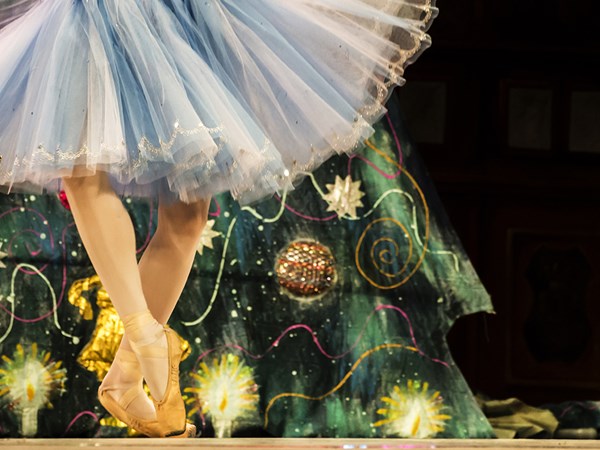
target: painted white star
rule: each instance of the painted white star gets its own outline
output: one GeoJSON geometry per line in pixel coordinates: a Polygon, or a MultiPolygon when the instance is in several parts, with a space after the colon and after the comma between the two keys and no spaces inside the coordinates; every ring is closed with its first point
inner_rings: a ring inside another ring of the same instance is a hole
{"type": "Polygon", "coordinates": [[[347,215],[353,218],[357,218],[356,211],[357,208],[364,206],[360,199],[366,194],[360,188],[361,184],[361,180],[354,182],[349,174],[344,180],[337,174],[335,184],[327,184],[326,187],[330,192],[323,197],[329,204],[327,211],[335,211],[340,217],[347,215]]]}
{"type": "Polygon", "coordinates": [[[208,220],[200,238],[200,241],[197,248],[198,254],[199,252],[201,256],[205,247],[213,249],[213,245],[212,241],[214,237],[222,236],[222,233],[212,230],[215,224],[215,220],[208,220]]]}
{"type": "Polygon", "coordinates": [[[1,250],[3,243],[0,243],[0,268],[6,268],[6,266],[2,261],[2,259],[8,256],[8,254],[4,252],[1,251],[1,250]]]}

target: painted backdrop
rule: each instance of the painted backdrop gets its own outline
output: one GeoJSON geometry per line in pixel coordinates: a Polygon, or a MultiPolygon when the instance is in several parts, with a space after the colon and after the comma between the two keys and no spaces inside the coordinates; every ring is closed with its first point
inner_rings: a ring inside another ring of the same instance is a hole
{"type": "MultiPolygon", "coordinates": [[[[403,130],[394,104],[376,128],[377,132],[354,157],[337,156],[305,178],[295,191],[242,209],[225,194],[214,199],[209,223],[200,242],[193,272],[170,324],[183,337],[188,355],[182,366],[182,382],[190,416],[203,436],[446,437],[490,437],[492,432],[451,356],[444,336],[458,317],[493,307],[448,221],[428,177],[403,130]]],[[[76,437],[125,435],[129,432],[107,414],[96,400],[96,389],[113,356],[122,327],[85,254],[65,198],[23,195],[0,196],[0,415],[0,436],[76,437]]],[[[125,199],[136,226],[140,254],[148,243],[156,220],[155,206],[125,199]]]]}

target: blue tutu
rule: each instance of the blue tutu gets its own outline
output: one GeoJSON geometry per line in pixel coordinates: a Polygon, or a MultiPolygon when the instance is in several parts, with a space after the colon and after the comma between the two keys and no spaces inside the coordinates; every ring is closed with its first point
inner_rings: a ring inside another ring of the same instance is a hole
{"type": "Polygon", "coordinates": [[[228,190],[243,204],[293,186],[294,181],[336,153],[351,151],[373,132],[371,125],[385,112],[384,104],[393,87],[402,83],[403,70],[431,43],[426,31],[437,11],[432,0],[21,0],[0,8],[0,96],[0,187],[35,192],[60,190],[62,177],[87,175],[101,170],[109,174],[117,192],[123,195],[164,198],[189,202],[228,190]]]}

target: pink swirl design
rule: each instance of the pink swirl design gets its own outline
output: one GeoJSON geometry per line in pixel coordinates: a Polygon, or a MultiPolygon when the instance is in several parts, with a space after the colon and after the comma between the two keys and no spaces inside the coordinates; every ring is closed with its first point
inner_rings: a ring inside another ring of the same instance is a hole
{"type": "Polygon", "coordinates": [[[91,417],[96,423],[100,420],[99,419],[97,415],[91,411],[82,411],[74,417],[67,427],[63,434],[63,436],[65,436],[79,419],[85,416],[91,417]]]}
{"type": "Polygon", "coordinates": [[[196,364],[212,353],[228,348],[237,350],[243,353],[252,359],[257,360],[262,359],[275,349],[284,338],[293,331],[301,329],[306,331],[310,334],[315,345],[321,354],[330,359],[335,360],[340,359],[348,355],[358,346],[364,335],[368,325],[376,313],[386,310],[394,311],[400,314],[407,323],[412,343],[418,354],[428,359],[437,364],[443,365],[448,368],[449,364],[439,359],[431,357],[424,353],[420,348],[417,342],[413,327],[409,317],[401,308],[391,305],[379,305],[371,312],[361,330],[361,331],[353,345],[346,351],[337,355],[332,355],[325,350],[312,328],[305,324],[297,324],[289,327],[273,342],[263,354],[253,354],[241,346],[236,344],[230,344],[207,350],[200,355],[196,361],[196,364]]]}
{"type": "Polygon", "coordinates": [[[358,159],[364,162],[376,171],[382,176],[390,180],[394,179],[400,176],[402,172],[402,168],[404,161],[402,149],[402,145],[391,120],[389,114],[386,114],[386,118],[387,120],[395,142],[398,153],[398,164],[400,168],[395,173],[391,174],[386,173],[386,172],[366,157],[358,155],[353,155],[349,158],[348,165],[348,173],[351,174],[351,166],[354,159],[358,159]]]}

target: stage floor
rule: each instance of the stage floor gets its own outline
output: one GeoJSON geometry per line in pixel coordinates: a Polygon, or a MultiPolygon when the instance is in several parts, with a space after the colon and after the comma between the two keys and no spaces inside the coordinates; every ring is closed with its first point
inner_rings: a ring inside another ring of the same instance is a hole
{"type": "Polygon", "coordinates": [[[436,449],[459,450],[494,449],[564,449],[571,450],[600,449],[600,440],[442,440],[348,439],[221,439],[200,439],[173,440],[163,439],[8,439],[0,440],[0,449],[5,450],[61,450],[95,448],[117,450],[128,450],[141,448],[180,449],[240,450],[245,449],[276,450],[320,450],[369,450],[436,449]]]}

